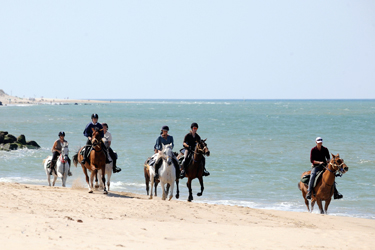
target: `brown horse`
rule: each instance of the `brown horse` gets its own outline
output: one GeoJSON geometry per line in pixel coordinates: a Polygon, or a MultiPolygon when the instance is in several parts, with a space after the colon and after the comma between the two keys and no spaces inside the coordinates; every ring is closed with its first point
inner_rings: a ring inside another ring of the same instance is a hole
{"type": "MultiPolygon", "coordinates": [[[[300,181],[298,184],[298,188],[302,191],[302,195],[305,201],[305,203],[309,212],[312,212],[316,201],[318,205],[321,214],[326,214],[333,194],[334,194],[334,186],[336,174],[337,171],[341,175],[348,171],[348,168],[343,159],[340,158],[339,154],[335,155],[332,154],[332,158],[333,157],[327,165],[326,169],[321,178],[320,177],[312,193],[311,202],[311,211],[309,207],[309,202],[306,198],[308,186],[300,181]],[[325,201],[324,211],[323,208],[322,201],[325,201]]],[[[302,174],[301,178],[306,175],[310,175],[311,171],[307,171],[302,174]]]]}
{"type": "MultiPolygon", "coordinates": [[[[105,183],[105,174],[106,160],[106,156],[103,150],[105,150],[102,145],[102,138],[100,134],[100,130],[91,129],[93,130],[93,132],[91,141],[92,145],[92,149],[88,158],[84,164],[80,163],[82,167],[84,173],[86,177],[86,181],[89,189],[89,193],[93,193],[93,181],[96,174],[98,170],[101,170],[102,176],[102,182],[105,183]],[[91,173],[90,179],[89,177],[87,171],[88,169],[91,173]]],[[[77,163],[82,161],[83,157],[81,154],[83,147],[82,147],[77,154],[73,156],[73,161],[75,166],[77,166],[77,163]]],[[[104,194],[108,194],[106,189],[106,185],[104,185],[104,194]]]]}
{"type": "MultiPolygon", "coordinates": [[[[149,167],[148,162],[151,157],[149,159],[148,158],[144,164],[144,173],[146,188],[147,195],[149,195],[149,192],[150,174],[149,170],[150,166],[149,167]]],[[[158,178],[154,183],[154,188],[155,196],[157,196],[157,187],[160,181],[159,180],[158,178]]],[[[153,188],[152,186],[151,188],[153,188]]]]}
{"type": "Polygon", "coordinates": [[[204,188],[203,179],[203,166],[202,159],[204,155],[210,156],[210,152],[205,142],[207,139],[203,140],[199,141],[201,142],[197,142],[194,153],[192,162],[186,167],[186,171],[185,176],[188,177],[187,185],[189,192],[188,200],[190,203],[193,199],[191,184],[192,180],[196,178],[199,180],[201,188],[201,192],[196,194],[199,196],[202,196],[204,188]]]}

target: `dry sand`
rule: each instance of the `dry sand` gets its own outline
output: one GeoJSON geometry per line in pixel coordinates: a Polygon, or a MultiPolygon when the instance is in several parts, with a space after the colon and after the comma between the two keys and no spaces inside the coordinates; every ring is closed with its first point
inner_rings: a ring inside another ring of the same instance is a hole
{"type": "Polygon", "coordinates": [[[72,188],[40,186],[14,183],[0,183],[0,235],[1,249],[70,249],[232,249],[375,249],[375,220],[304,213],[253,209],[244,207],[190,203],[173,199],[169,201],[162,201],[159,196],[150,201],[147,196],[111,191],[107,196],[98,191],[90,195],[77,178],[72,188]]]}

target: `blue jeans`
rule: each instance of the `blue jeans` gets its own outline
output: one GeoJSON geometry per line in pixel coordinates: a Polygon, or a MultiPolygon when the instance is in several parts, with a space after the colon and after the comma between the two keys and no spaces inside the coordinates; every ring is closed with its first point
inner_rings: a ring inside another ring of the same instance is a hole
{"type": "Polygon", "coordinates": [[[308,192],[311,192],[312,191],[316,176],[317,172],[318,172],[324,169],[324,165],[320,164],[321,165],[314,165],[311,171],[310,178],[308,186],[308,192]]]}

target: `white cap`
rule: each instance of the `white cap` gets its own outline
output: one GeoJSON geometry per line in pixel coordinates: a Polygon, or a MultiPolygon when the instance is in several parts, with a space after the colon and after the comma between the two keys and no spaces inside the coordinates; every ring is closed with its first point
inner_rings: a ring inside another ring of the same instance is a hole
{"type": "Polygon", "coordinates": [[[317,137],[316,139],[316,143],[323,143],[323,139],[321,137],[317,137]]]}

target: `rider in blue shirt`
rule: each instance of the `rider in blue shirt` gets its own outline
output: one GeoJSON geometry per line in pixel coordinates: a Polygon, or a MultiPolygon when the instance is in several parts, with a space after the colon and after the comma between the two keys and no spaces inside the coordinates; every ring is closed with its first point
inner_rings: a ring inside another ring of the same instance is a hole
{"type": "MultiPolygon", "coordinates": [[[[100,134],[102,138],[104,137],[103,126],[99,123],[98,122],[98,114],[92,114],[91,116],[92,122],[91,122],[87,124],[85,129],[83,132],[84,136],[88,137],[85,148],[85,152],[83,155],[83,160],[80,162],[84,165],[88,154],[89,149],[92,145],[91,139],[92,135],[92,128],[93,128],[100,131],[100,134]]],[[[103,150],[106,156],[106,163],[108,163],[112,162],[108,159],[107,150],[103,142],[101,143],[102,147],[106,150],[103,150]]]]}

